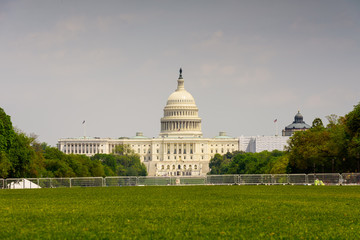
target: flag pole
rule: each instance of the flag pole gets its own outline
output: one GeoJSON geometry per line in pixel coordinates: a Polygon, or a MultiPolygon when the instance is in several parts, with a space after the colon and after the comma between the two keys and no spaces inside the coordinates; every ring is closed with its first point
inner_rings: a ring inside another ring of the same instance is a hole
{"type": "Polygon", "coordinates": [[[86,124],[84,123],[86,123],[85,119],[82,123],[83,127],[83,131],[84,139],[86,139],[86,124]]]}
{"type": "Polygon", "coordinates": [[[274,120],[275,128],[275,136],[278,136],[278,128],[277,119],[274,120]]]}

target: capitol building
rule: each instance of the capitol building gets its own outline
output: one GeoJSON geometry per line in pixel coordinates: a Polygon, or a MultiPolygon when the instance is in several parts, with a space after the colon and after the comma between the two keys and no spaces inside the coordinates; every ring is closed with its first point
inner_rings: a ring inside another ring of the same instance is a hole
{"type": "Polygon", "coordinates": [[[67,154],[83,154],[90,156],[98,153],[107,154],[113,153],[117,145],[127,144],[133,151],[139,155],[141,160],[147,168],[148,176],[199,176],[206,175],[209,171],[209,160],[217,153],[222,154],[239,150],[239,139],[227,136],[225,132],[220,132],[219,135],[213,138],[203,138],[201,126],[202,121],[199,115],[199,110],[192,95],[184,88],[184,80],[182,76],[181,68],[177,84],[177,88],[168,98],[166,105],[164,108],[164,114],[160,121],[161,125],[161,130],[159,136],[152,138],[146,137],[140,132],[136,133],[136,137],[116,139],[108,138],[69,138],[59,139],[58,144],[58,148],[63,152],[67,154]]]}

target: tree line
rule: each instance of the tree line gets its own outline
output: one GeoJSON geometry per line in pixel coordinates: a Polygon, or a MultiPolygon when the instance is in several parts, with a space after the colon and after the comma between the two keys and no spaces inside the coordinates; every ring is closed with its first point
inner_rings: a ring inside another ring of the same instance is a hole
{"type": "MultiPolygon", "coordinates": [[[[360,167],[360,102],[354,109],[343,117],[333,115],[327,116],[328,125],[324,126],[320,118],[315,118],[309,130],[297,132],[290,137],[288,145],[284,151],[278,151],[255,153],[247,153],[241,152],[227,153],[223,155],[217,154],[210,161],[210,174],[262,174],[299,173],[360,172],[360,167]]],[[[83,155],[65,154],[56,148],[49,146],[45,143],[39,143],[33,134],[29,136],[13,127],[10,117],[0,107],[0,178],[39,177],[77,177],[100,176],[146,176],[147,172],[144,164],[140,162],[140,157],[127,145],[118,145],[112,154],[97,154],[91,157],[83,155]]]]}
{"type": "Polygon", "coordinates": [[[332,115],[326,117],[329,123],[325,126],[320,118],[315,118],[310,129],[306,131],[295,132],[290,138],[287,147],[282,151],[274,151],[270,152],[266,151],[258,153],[248,153],[242,152],[228,153],[223,155],[217,154],[210,161],[210,174],[270,174],[293,173],[331,173],[360,172],[360,103],[354,106],[354,109],[343,117],[332,115]]]}
{"type": "Polygon", "coordinates": [[[115,150],[113,154],[99,154],[89,157],[84,155],[66,154],[54,147],[49,146],[45,143],[39,143],[34,134],[28,135],[13,127],[10,116],[9,117],[1,107],[0,110],[0,178],[20,178],[25,177],[29,178],[48,177],[69,177],[124,176],[147,176],[146,166],[141,162],[139,155],[135,154],[128,146],[118,146],[115,150]]]}

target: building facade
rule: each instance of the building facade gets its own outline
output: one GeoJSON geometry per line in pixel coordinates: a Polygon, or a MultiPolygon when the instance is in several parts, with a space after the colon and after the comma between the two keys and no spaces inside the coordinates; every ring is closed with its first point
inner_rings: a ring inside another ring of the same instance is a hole
{"type": "Polygon", "coordinates": [[[271,151],[275,150],[284,151],[284,148],[289,145],[288,144],[289,136],[240,136],[239,139],[239,150],[245,152],[251,152],[253,153],[265,151],[271,151]]]}
{"type": "Polygon", "coordinates": [[[58,144],[58,148],[63,152],[67,154],[83,154],[90,156],[99,153],[107,154],[112,153],[117,145],[126,144],[130,146],[135,153],[139,154],[141,161],[146,165],[149,176],[197,176],[206,175],[209,170],[209,160],[217,153],[222,154],[239,150],[239,139],[227,136],[225,132],[220,132],[218,137],[210,138],[203,138],[201,127],[201,119],[198,114],[198,110],[194,98],[189,92],[185,90],[181,68],[180,73],[177,83],[177,88],[168,98],[166,106],[164,108],[164,115],[161,119],[161,128],[159,136],[152,138],[146,137],[140,132],[136,133],[136,137],[116,139],[106,138],[73,138],[59,139],[58,144]]]}

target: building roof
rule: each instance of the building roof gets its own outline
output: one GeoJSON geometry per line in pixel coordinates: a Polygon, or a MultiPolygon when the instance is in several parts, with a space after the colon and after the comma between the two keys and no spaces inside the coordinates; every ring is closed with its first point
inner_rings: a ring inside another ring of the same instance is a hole
{"type": "Polygon", "coordinates": [[[298,111],[299,112],[295,115],[293,123],[285,127],[286,131],[288,129],[307,129],[311,128],[311,126],[307,124],[303,121],[303,117],[301,113],[298,111]]]}
{"type": "Polygon", "coordinates": [[[229,136],[225,133],[227,132],[219,132],[219,135],[213,138],[218,139],[230,139],[233,138],[229,136]]]}

